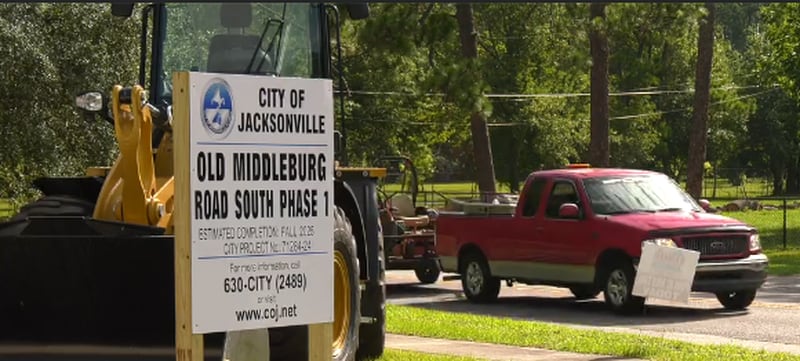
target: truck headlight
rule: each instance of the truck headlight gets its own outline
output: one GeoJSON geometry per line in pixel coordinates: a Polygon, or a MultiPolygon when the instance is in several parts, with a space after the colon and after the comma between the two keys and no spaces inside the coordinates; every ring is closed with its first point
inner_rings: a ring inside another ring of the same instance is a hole
{"type": "Polygon", "coordinates": [[[752,252],[756,252],[761,250],[761,247],[759,234],[755,233],[750,235],[749,240],[749,250],[752,252]]]}
{"type": "Polygon", "coordinates": [[[641,242],[642,250],[646,244],[653,244],[661,246],[670,247],[677,247],[675,243],[672,239],[668,238],[656,238],[652,239],[648,239],[641,242]]]}

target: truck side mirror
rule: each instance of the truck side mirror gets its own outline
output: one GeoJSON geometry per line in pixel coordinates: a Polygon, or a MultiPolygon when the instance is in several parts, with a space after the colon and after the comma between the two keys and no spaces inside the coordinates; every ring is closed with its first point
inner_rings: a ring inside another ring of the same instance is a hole
{"type": "Polygon", "coordinates": [[[698,202],[701,207],[704,211],[709,212],[711,211],[711,202],[706,199],[700,199],[698,202]]]}
{"type": "Polygon", "coordinates": [[[572,203],[563,203],[559,208],[559,213],[558,211],[559,218],[575,219],[579,218],[580,214],[579,208],[576,204],[572,203]]]}

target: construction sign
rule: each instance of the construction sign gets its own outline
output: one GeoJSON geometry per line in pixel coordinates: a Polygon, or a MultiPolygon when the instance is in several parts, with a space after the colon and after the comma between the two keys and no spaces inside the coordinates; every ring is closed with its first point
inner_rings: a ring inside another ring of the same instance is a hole
{"type": "Polygon", "coordinates": [[[188,178],[187,198],[191,259],[191,320],[193,334],[332,322],[333,316],[333,213],[334,135],[332,82],[327,79],[309,79],[199,73],[187,73],[189,138],[187,166],[182,176],[188,178]]]}

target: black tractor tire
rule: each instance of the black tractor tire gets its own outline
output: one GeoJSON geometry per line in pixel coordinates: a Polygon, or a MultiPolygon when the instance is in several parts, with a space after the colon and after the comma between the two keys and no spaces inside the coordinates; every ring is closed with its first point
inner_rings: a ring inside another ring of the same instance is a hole
{"type": "Polygon", "coordinates": [[[723,306],[725,309],[732,310],[743,310],[748,308],[754,300],[757,292],[757,290],[745,290],[726,292],[719,292],[715,294],[718,300],[723,306]]]}
{"type": "Polygon", "coordinates": [[[644,312],[645,298],[632,295],[632,293],[635,277],[635,271],[630,261],[619,259],[617,261],[610,263],[603,268],[603,289],[605,302],[612,311],[619,314],[628,315],[644,312]]]}
{"type": "Polygon", "coordinates": [[[11,218],[10,221],[24,220],[31,216],[83,216],[87,217],[93,214],[95,204],[79,198],[64,195],[62,196],[45,196],[22,207],[19,213],[11,218]]]}
{"type": "Polygon", "coordinates": [[[581,286],[575,286],[569,287],[570,292],[572,293],[576,300],[581,300],[594,299],[600,294],[601,290],[600,290],[594,286],[579,285],[581,286]]]}
{"type": "Polygon", "coordinates": [[[432,284],[436,282],[439,278],[441,271],[438,263],[435,258],[422,258],[418,263],[414,270],[415,274],[419,281],[423,284],[432,284]]]}
{"type": "Polygon", "coordinates": [[[466,255],[461,263],[462,266],[460,272],[461,276],[462,288],[467,299],[476,303],[487,303],[495,301],[499,294],[501,280],[492,276],[487,262],[482,255],[473,252],[466,255]]]}
{"type": "MultiPolygon", "coordinates": [[[[341,305],[350,310],[346,314],[346,318],[342,320],[344,324],[338,330],[336,326],[336,312],[334,311],[334,326],[333,333],[334,340],[333,361],[354,361],[359,347],[359,335],[361,315],[361,291],[359,274],[360,270],[355,238],[352,230],[352,226],[343,209],[337,206],[335,210],[334,241],[334,280],[337,276],[336,265],[338,257],[342,271],[346,270],[346,274],[341,275],[347,283],[347,305],[341,305]],[[336,341],[338,337],[342,343],[338,347],[336,341]]],[[[337,309],[336,295],[338,292],[334,289],[334,310],[337,309]]]]}
{"type": "Polygon", "coordinates": [[[385,272],[386,268],[384,246],[382,242],[378,243],[378,256],[379,280],[371,280],[367,284],[365,294],[362,300],[363,314],[374,318],[373,322],[369,323],[362,323],[359,332],[360,339],[357,355],[357,360],[367,360],[378,359],[383,355],[385,348],[386,320],[386,295],[385,272]]]}
{"type": "MultiPolygon", "coordinates": [[[[342,337],[340,347],[334,346],[332,360],[337,361],[354,361],[359,343],[359,332],[361,293],[359,283],[359,262],[357,256],[355,238],[352,231],[351,223],[341,208],[337,206],[334,213],[334,266],[334,280],[337,276],[336,265],[337,261],[347,270],[347,274],[342,276],[347,278],[349,287],[348,292],[349,298],[348,302],[349,312],[347,319],[343,320],[344,324],[340,330],[336,330],[336,315],[337,301],[334,299],[334,322],[333,331],[334,343],[338,335],[342,337]]],[[[283,361],[304,360],[308,359],[308,326],[292,326],[290,327],[270,328],[270,361],[283,361]]],[[[337,292],[334,288],[334,298],[337,292]]]]}

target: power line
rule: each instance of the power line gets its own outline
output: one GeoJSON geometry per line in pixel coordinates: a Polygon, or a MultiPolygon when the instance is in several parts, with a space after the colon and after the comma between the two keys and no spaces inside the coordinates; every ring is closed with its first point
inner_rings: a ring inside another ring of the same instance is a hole
{"type": "MultiPolygon", "coordinates": [[[[636,114],[612,117],[608,120],[626,120],[639,118],[653,116],[689,111],[693,109],[693,107],[686,107],[684,108],[674,109],[670,110],[636,114]]],[[[709,106],[718,105],[748,98],[754,97],[778,90],[778,88],[773,88],[762,91],[725,100],[710,103],[709,106]]],[[[523,124],[521,123],[516,123],[508,122],[506,123],[487,123],[489,127],[511,126],[523,124]]],[[[591,121],[588,119],[583,119],[580,121],[591,121]]]]}
{"type": "MultiPolygon", "coordinates": [[[[682,108],[664,111],[660,111],[648,113],[620,116],[614,117],[610,117],[609,120],[620,120],[631,119],[649,116],[660,115],[682,112],[692,110],[692,107],[686,107],[682,108]]],[[[748,98],[757,96],[768,93],[779,89],[777,88],[772,88],[770,89],[755,93],[745,95],[726,100],[719,101],[710,103],[709,105],[717,105],[731,102],[748,98]]]]}
{"type": "MultiPolygon", "coordinates": [[[[691,111],[694,107],[685,107],[669,110],[652,112],[619,116],[609,118],[609,120],[626,120],[652,116],[676,113],[687,111],[691,111]]],[[[388,119],[368,119],[360,118],[352,120],[382,122],[389,122],[398,124],[424,126],[433,126],[438,124],[434,122],[402,121],[396,121],[388,119]]],[[[770,89],[733,98],[710,103],[709,106],[717,105],[758,96],[778,90],[780,89],[776,87],[770,89]]],[[[524,125],[524,123],[514,122],[498,122],[496,123],[487,123],[487,127],[507,127],[524,125]]],[[[580,119],[579,121],[587,122],[591,119],[580,119]]]]}
{"type": "MultiPolygon", "coordinates": [[[[484,94],[485,98],[496,99],[508,99],[505,101],[523,101],[534,98],[559,98],[582,97],[589,97],[592,93],[583,92],[578,93],[542,93],[532,94],[514,93],[500,94],[496,93],[484,94]]],[[[443,97],[447,94],[441,93],[423,93],[384,91],[354,90],[349,90],[347,94],[373,96],[397,96],[420,97],[443,97]]],[[[616,92],[610,92],[608,96],[633,96],[656,95],[679,94],[685,94],[694,93],[694,89],[682,89],[680,90],[639,90],[616,92]]],[[[762,88],[764,87],[759,85],[743,86],[736,86],[730,85],[711,89],[711,91],[722,91],[746,89],[762,88]]],[[[777,87],[777,85],[772,85],[769,87],[777,87]]]]}

